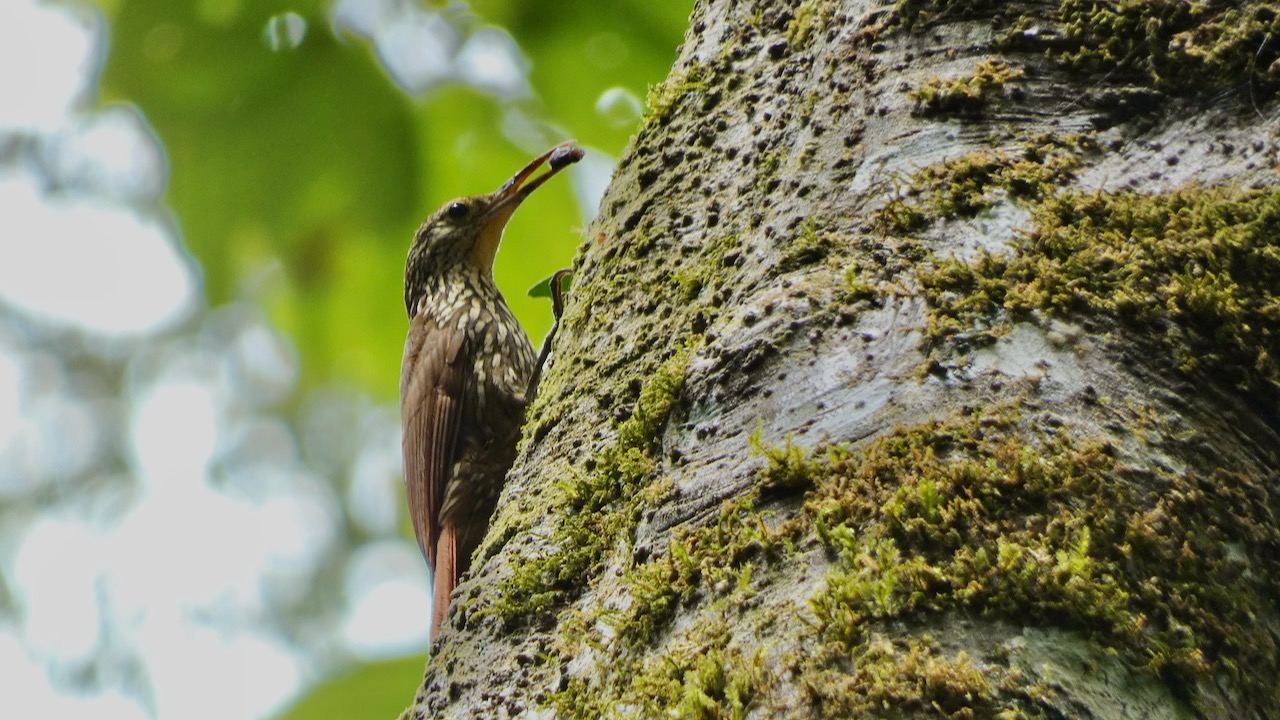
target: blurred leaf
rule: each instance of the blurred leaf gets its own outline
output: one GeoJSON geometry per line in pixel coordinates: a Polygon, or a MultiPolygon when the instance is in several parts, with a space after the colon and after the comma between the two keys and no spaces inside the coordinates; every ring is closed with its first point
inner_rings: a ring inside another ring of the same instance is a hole
{"type": "MultiPolygon", "coordinates": [[[[111,48],[103,78],[104,97],[138,104],[165,145],[172,170],[167,200],[177,213],[188,246],[202,264],[209,300],[215,305],[242,298],[267,306],[274,322],[294,339],[303,362],[303,385],[337,381],[354,382],[380,400],[394,399],[398,385],[398,363],[407,322],[403,307],[403,263],[413,231],[424,216],[451,197],[490,192],[527,161],[531,148],[517,149],[507,136],[513,123],[530,123],[553,142],[575,136],[585,145],[618,154],[635,126],[617,127],[595,110],[602,92],[619,85],[638,97],[667,74],[693,0],[617,3],[477,2],[475,22],[507,26],[530,60],[535,98],[505,105],[481,93],[455,85],[412,100],[387,78],[365,39],[335,39],[329,26],[327,0],[200,0],[192,4],[153,0],[98,0],[112,21],[111,48]],[[288,11],[307,21],[306,32],[296,48],[273,52],[265,38],[271,21],[288,11]]],[[[569,264],[582,232],[568,176],[545,185],[513,218],[493,273],[500,288],[523,288],[569,264]]],[[[551,327],[551,312],[541,301],[513,292],[507,300],[535,342],[551,327]]]]}
{"type": "Polygon", "coordinates": [[[676,57],[676,50],[688,26],[693,0],[628,0],[621,2],[564,2],[560,0],[530,0],[515,3],[504,0],[477,0],[471,5],[487,20],[508,28],[532,61],[531,81],[554,119],[566,126],[582,145],[598,148],[616,156],[622,151],[636,126],[613,127],[597,112],[596,103],[606,90],[620,85],[642,101],[648,86],[664,79],[676,57]]]}
{"type": "Polygon", "coordinates": [[[551,298],[551,282],[555,275],[547,277],[529,289],[527,293],[528,297],[533,298],[551,298]]]}
{"type": "Polygon", "coordinates": [[[413,698],[413,689],[421,682],[425,660],[419,656],[406,658],[364,665],[352,672],[319,686],[278,717],[277,720],[350,720],[354,718],[379,718],[390,720],[397,717],[413,698]]]}
{"type": "Polygon", "coordinates": [[[409,219],[420,210],[420,154],[411,103],[381,75],[362,44],[341,45],[330,33],[322,2],[245,2],[210,0],[194,3],[121,0],[113,7],[111,49],[103,79],[105,95],[139,104],[164,144],[172,168],[168,199],[178,215],[188,247],[202,263],[208,297],[216,305],[242,296],[268,304],[276,321],[297,341],[309,379],[343,375],[369,388],[396,387],[396,360],[372,362],[359,355],[402,343],[404,316],[397,316],[409,219]],[[263,37],[271,18],[288,9],[307,20],[307,32],[297,48],[274,53],[263,37]]]}
{"type": "MultiPolygon", "coordinates": [[[[550,299],[552,296],[552,283],[560,271],[557,271],[530,288],[527,294],[531,298],[545,298],[550,299]]],[[[566,273],[561,278],[561,289],[562,293],[567,292],[570,288],[572,284],[572,273],[566,273]]]]}

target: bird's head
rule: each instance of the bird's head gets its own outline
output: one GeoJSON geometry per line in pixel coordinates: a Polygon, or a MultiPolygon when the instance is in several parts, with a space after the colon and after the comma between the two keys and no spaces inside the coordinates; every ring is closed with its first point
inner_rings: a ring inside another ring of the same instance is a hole
{"type": "Polygon", "coordinates": [[[445,203],[425,220],[416,233],[406,262],[406,306],[412,316],[412,297],[435,276],[441,276],[455,269],[469,267],[484,274],[490,274],[505,226],[519,205],[535,190],[565,167],[581,159],[584,152],[570,141],[557,146],[536,157],[497,190],[485,195],[456,198],[445,203]],[[531,176],[545,164],[549,165],[549,171],[536,177],[531,176]]]}

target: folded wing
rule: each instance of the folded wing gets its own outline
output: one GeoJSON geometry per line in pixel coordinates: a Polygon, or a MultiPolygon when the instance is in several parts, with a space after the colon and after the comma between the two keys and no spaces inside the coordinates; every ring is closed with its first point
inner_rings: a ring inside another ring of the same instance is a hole
{"type": "MultiPolygon", "coordinates": [[[[412,320],[406,344],[401,378],[402,448],[409,513],[420,548],[432,569],[438,603],[442,580],[447,582],[449,592],[456,583],[456,563],[452,547],[445,550],[449,557],[439,557],[442,532],[440,512],[457,457],[459,428],[464,410],[464,376],[467,354],[465,334],[455,327],[442,327],[427,313],[419,312],[412,320]],[[440,567],[441,561],[449,567],[440,567]]],[[[444,608],[437,606],[436,614],[442,616],[444,608]]],[[[453,538],[451,530],[443,539],[453,538]]]]}

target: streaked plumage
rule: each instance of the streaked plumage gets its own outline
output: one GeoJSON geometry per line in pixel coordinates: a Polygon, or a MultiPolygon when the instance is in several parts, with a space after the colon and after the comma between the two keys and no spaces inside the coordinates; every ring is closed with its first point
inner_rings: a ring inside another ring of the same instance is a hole
{"type": "Polygon", "coordinates": [[[410,323],[403,357],[400,388],[403,431],[403,458],[408,506],[418,543],[433,573],[434,597],[432,636],[436,636],[447,611],[450,596],[486,530],[506,474],[513,461],[526,400],[537,357],[527,335],[511,313],[493,280],[492,267],[504,227],[522,200],[558,170],[581,157],[581,151],[565,143],[537,157],[494,194],[451,200],[430,216],[416,233],[405,268],[405,301],[410,323]],[[529,177],[550,158],[552,170],[530,181],[529,177]]]}

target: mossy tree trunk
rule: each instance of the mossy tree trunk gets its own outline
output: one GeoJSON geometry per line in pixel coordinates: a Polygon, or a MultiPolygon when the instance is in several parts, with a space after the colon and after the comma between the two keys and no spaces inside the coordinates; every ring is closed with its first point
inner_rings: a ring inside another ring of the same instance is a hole
{"type": "Polygon", "coordinates": [[[1280,312],[1280,185],[1276,88],[1280,81],[1280,22],[1268,3],[1191,3],[1174,0],[1030,3],[699,0],[673,73],[649,98],[650,109],[578,254],[573,298],[492,530],[457,596],[411,713],[415,717],[943,717],[1280,718],[1280,487],[1277,476],[1280,312]]]}

